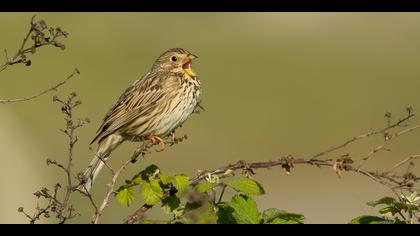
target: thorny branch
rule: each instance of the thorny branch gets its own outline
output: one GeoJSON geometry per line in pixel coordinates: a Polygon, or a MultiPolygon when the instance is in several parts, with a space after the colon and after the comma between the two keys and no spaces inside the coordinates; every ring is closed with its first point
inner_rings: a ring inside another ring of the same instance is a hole
{"type": "Polygon", "coordinates": [[[108,190],[100,206],[93,217],[92,223],[94,224],[98,224],[101,216],[102,216],[104,210],[108,204],[109,200],[109,199],[114,191],[116,182],[118,178],[122,171],[126,169],[127,166],[131,163],[131,159],[129,160],[128,160],[116,171],[115,171],[111,169],[112,174],[112,178],[110,184],[108,184],[108,190]]]}
{"type": "MultiPolygon", "coordinates": [[[[350,144],[364,138],[381,134],[384,136],[384,143],[369,152],[368,155],[362,158],[362,163],[367,160],[375,153],[385,148],[385,144],[391,140],[420,128],[420,124],[405,129],[394,134],[387,133],[395,128],[408,126],[405,123],[409,121],[414,115],[411,107],[408,107],[406,116],[393,123],[389,122],[387,127],[381,129],[357,136],[327,150],[314,155],[310,158],[296,158],[290,155],[274,161],[248,163],[242,161],[219,168],[202,172],[196,176],[190,179],[190,184],[194,185],[203,180],[209,175],[222,175],[230,171],[241,170],[247,174],[255,174],[255,169],[266,168],[270,168],[276,166],[280,166],[285,169],[288,174],[296,164],[307,164],[319,167],[324,166],[332,167],[338,176],[341,177],[343,171],[358,173],[366,176],[373,180],[390,188],[395,193],[396,189],[406,190],[412,192],[414,186],[420,179],[407,169],[405,173],[401,174],[393,173],[396,169],[409,162],[420,157],[420,154],[411,155],[411,156],[398,163],[389,170],[381,172],[361,169],[362,164],[355,166],[353,160],[349,154],[343,154],[340,158],[335,160],[331,159],[322,160],[316,158],[321,156],[344,148],[350,144]]],[[[390,119],[390,113],[388,115],[390,119]]]]}
{"type": "MultiPolygon", "coordinates": [[[[418,129],[420,125],[416,125],[397,132],[393,135],[389,133],[394,128],[407,126],[406,122],[413,118],[412,108],[408,106],[406,116],[393,123],[390,121],[391,115],[387,112],[388,126],[384,128],[357,136],[331,148],[314,155],[309,158],[296,158],[291,155],[279,158],[280,159],[261,162],[248,163],[242,160],[234,164],[230,164],[226,166],[210,170],[200,171],[199,174],[191,178],[189,182],[193,186],[204,180],[209,176],[217,175],[221,178],[233,175],[239,170],[246,176],[250,176],[255,174],[255,170],[260,169],[269,169],[278,166],[286,170],[286,174],[290,174],[291,170],[295,165],[304,164],[320,167],[331,167],[336,173],[338,177],[341,177],[343,171],[351,172],[361,174],[383,185],[389,187],[400,199],[400,195],[396,194],[396,189],[406,190],[411,192],[419,190],[413,189],[415,184],[420,181],[420,177],[418,177],[407,168],[406,172],[402,174],[398,174],[393,171],[406,164],[409,163],[409,167],[415,164],[410,161],[420,158],[420,154],[412,155],[398,163],[388,170],[383,172],[361,169],[362,164],[355,166],[353,160],[349,154],[345,154],[336,160],[330,159],[318,159],[316,158],[347,147],[350,144],[367,137],[382,134],[384,137],[384,142],[388,142],[391,140],[418,129]]],[[[125,223],[131,224],[136,222],[145,215],[145,214],[152,206],[145,204],[126,218],[125,223]]],[[[384,148],[385,143],[370,151],[367,156],[362,158],[362,163],[367,160],[375,153],[384,148]]]]}

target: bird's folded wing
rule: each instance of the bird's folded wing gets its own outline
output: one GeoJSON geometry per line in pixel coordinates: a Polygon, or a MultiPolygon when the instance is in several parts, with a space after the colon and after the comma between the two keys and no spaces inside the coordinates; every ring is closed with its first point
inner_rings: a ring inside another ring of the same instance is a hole
{"type": "Polygon", "coordinates": [[[161,84],[162,78],[158,79],[156,74],[148,74],[146,77],[137,81],[122,94],[115,105],[109,110],[104,119],[103,123],[99,129],[96,136],[91,143],[101,139],[115,132],[122,127],[129,124],[140,117],[150,113],[158,106],[159,102],[164,96],[164,92],[161,84]]]}

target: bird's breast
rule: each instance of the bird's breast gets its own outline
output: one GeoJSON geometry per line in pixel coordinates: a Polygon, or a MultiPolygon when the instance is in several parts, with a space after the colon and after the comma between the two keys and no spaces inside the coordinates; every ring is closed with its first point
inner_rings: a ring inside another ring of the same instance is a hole
{"type": "Polygon", "coordinates": [[[194,111],[200,99],[201,93],[201,89],[200,82],[197,77],[193,78],[177,78],[181,79],[175,83],[167,84],[167,93],[161,101],[160,104],[160,109],[157,110],[153,120],[149,126],[148,135],[154,135],[165,136],[184,123],[187,119],[194,111]]]}

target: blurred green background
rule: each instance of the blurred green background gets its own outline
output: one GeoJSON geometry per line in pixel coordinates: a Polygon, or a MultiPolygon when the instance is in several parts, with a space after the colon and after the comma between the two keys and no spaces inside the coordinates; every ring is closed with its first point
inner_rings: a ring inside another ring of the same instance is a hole
{"type": "MultiPolygon", "coordinates": [[[[58,169],[46,166],[45,159],[52,158],[63,162],[66,158],[66,137],[57,130],[65,126],[58,104],[52,103],[52,95],[66,96],[75,90],[83,103],[76,111],[77,116],[90,118],[92,122],[78,131],[79,142],[76,148],[75,169],[83,170],[93,156],[88,146],[108,109],[129,85],[147,71],[162,52],[172,47],[182,47],[199,56],[192,66],[203,83],[203,105],[206,111],[191,117],[181,129],[177,130],[178,135],[187,134],[188,140],[161,153],[154,153],[129,168],[120,179],[120,183],[153,162],[165,172],[193,175],[199,170],[215,168],[243,159],[251,162],[273,159],[290,154],[301,156],[314,154],[356,135],[386,126],[385,111],[392,111],[395,118],[405,115],[405,106],[412,105],[415,111],[420,108],[420,14],[416,13],[37,13],[37,19],[44,19],[49,26],[59,26],[71,34],[64,42],[67,47],[65,51],[55,48],[42,48],[31,57],[32,66],[15,65],[0,74],[0,99],[30,95],[62,80],[76,67],[82,72],[58,91],[30,102],[0,105],[0,178],[2,190],[0,196],[0,223],[28,222],[16,210],[20,205],[30,212],[37,203],[32,193],[43,186],[51,187],[58,181],[64,181],[64,175],[58,169]]],[[[307,223],[346,223],[354,216],[375,212],[364,204],[386,194],[391,195],[389,190],[360,175],[347,173],[339,180],[331,168],[318,168],[307,166],[297,166],[288,177],[282,169],[258,170],[255,178],[263,184],[268,194],[256,197],[260,210],[275,207],[305,214],[307,223]]],[[[15,53],[28,29],[32,13],[0,13],[0,49],[8,49],[9,54],[15,53]]],[[[419,133],[412,133],[392,142],[392,152],[384,152],[372,159],[365,167],[382,170],[411,154],[420,153],[419,133]]],[[[334,158],[348,152],[357,160],[383,142],[381,137],[371,138],[327,157],[334,158]]],[[[119,222],[140,205],[139,201],[126,209],[113,200],[103,215],[103,223],[119,222]]],[[[73,198],[75,206],[83,215],[74,222],[89,222],[93,211],[87,200],[77,196],[73,198]]],[[[113,153],[110,163],[116,167],[131,154],[136,144],[125,143],[113,153]]],[[[103,170],[92,192],[98,202],[103,198],[110,175],[103,170]]],[[[146,215],[153,220],[162,216],[157,208],[146,215]]],[[[415,117],[411,124],[419,121],[415,117]]]]}

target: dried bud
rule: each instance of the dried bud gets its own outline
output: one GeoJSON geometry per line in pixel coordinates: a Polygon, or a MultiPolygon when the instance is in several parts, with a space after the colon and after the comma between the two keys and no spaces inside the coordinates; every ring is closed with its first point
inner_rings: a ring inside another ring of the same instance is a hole
{"type": "Polygon", "coordinates": [[[77,100],[74,105],[75,106],[77,106],[83,103],[82,102],[81,100],[77,100]]]}
{"type": "Polygon", "coordinates": [[[389,119],[390,117],[391,119],[392,113],[390,112],[386,112],[385,115],[385,117],[389,119]]]}
{"type": "Polygon", "coordinates": [[[47,28],[47,25],[45,21],[44,20],[40,20],[38,23],[41,31],[47,28]]]}
{"type": "Polygon", "coordinates": [[[51,212],[56,212],[57,209],[56,206],[52,206],[51,208],[51,212]]]}
{"type": "Polygon", "coordinates": [[[50,218],[50,216],[48,212],[47,212],[45,213],[44,214],[45,219],[46,218],[50,218]]]}
{"type": "Polygon", "coordinates": [[[54,42],[54,46],[61,48],[63,51],[65,49],[65,45],[63,43],[59,42],[54,42]]]}
{"type": "Polygon", "coordinates": [[[73,91],[70,95],[71,98],[73,98],[77,96],[78,95],[74,92],[73,91]]]}
{"type": "Polygon", "coordinates": [[[406,107],[406,110],[408,114],[411,114],[413,110],[412,106],[410,105],[406,107]]]}
{"type": "Polygon", "coordinates": [[[53,102],[54,102],[58,101],[58,97],[57,96],[53,96],[53,102]]]}
{"type": "Polygon", "coordinates": [[[19,207],[17,211],[19,212],[23,212],[24,210],[24,208],[23,207],[19,207]]]}
{"type": "Polygon", "coordinates": [[[386,133],[384,135],[384,139],[385,141],[389,141],[392,137],[392,134],[386,133]]]}
{"type": "Polygon", "coordinates": [[[90,123],[91,122],[89,118],[85,118],[84,120],[86,123],[90,123]]]}
{"type": "Polygon", "coordinates": [[[48,189],[45,187],[44,186],[41,190],[41,193],[46,194],[48,193],[48,189]]]}
{"type": "Polygon", "coordinates": [[[25,63],[26,66],[30,66],[31,64],[31,60],[27,60],[25,63]]]}
{"type": "Polygon", "coordinates": [[[37,191],[33,194],[38,198],[42,197],[41,196],[41,192],[39,191],[37,191]]]}

